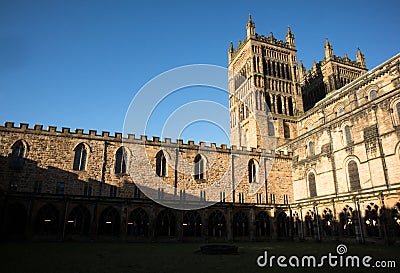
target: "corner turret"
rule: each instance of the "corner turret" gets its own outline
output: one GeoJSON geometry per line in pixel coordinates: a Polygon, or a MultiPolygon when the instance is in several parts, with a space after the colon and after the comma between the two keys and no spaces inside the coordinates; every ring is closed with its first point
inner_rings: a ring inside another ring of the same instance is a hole
{"type": "Polygon", "coordinates": [[[251,15],[249,15],[248,21],[246,25],[246,29],[247,33],[246,37],[249,38],[255,38],[255,33],[256,35],[255,28],[255,24],[252,19],[251,15]]]}

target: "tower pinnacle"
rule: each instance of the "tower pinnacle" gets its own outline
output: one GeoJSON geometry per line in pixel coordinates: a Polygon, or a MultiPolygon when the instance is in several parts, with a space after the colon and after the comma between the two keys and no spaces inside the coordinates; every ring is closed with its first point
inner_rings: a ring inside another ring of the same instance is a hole
{"type": "Polygon", "coordinates": [[[365,57],[364,59],[364,54],[362,54],[360,48],[358,48],[356,58],[357,62],[361,64],[364,68],[366,68],[365,57]]]}
{"type": "Polygon", "coordinates": [[[288,26],[288,28],[286,36],[286,41],[289,45],[290,46],[295,47],[294,39],[294,35],[291,31],[290,26],[288,26]]]}
{"type": "Polygon", "coordinates": [[[253,20],[252,19],[251,15],[249,15],[248,21],[246,25],[247,38],[251,38],[255,37],[256,32],[255,31],[255,24],[253,20]]]}
{"type": "Polygon", "coordinates": [[[333,58],[333,48],[331,44],[329,42],[328,38],[326,38],[325,46],[324,47],[325,55],[325,59],[328,59],[333,58]]]}

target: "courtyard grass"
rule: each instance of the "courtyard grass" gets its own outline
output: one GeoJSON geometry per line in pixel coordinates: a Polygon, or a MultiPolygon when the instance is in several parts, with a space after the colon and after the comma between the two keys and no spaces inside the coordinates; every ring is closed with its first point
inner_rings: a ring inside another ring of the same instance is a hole
{"type": "MultiPolygon", "coordinates": [[[[235,243],[239,248],[239,253],[235,255],[205,255],[198,250],[203,243],[133,243],[69,242],[9,242],[0,244],[0,272],[5,273],[19,272],[24,273],[32,272],[49,273],[67,273],[105,272],[109,273],[140,272],[150,273],[155,272],[188,272],[193,273],[224,272],[228,273],[239,272],[339,272],[376,272],[377,268],[328,268],[279,268],[275,262],[274,267],[259,268],[256,263],[257,257],[267,250],[269,255],[301,256],[306,255],[315,255],[319,257],[330,252],[336,256],[337,243],[295,242],[283,242],[265,242],[235,243]]],[[[376,260],[395,260],[398,268],[390,268],[382,269],[382,272],[397,272],[399,265],[399,247],[374,244],[347,244],[348,255],[371,256],[376,260]]]]}

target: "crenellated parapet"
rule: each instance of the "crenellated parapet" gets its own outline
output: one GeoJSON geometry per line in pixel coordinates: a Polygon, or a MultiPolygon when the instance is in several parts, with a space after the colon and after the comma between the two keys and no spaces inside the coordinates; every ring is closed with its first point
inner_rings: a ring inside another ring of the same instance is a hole
{"type": "Polygon", "coordinates": [[[79,129],[71,130],[71,128],[63,127],[59,131],[56,126],[48,126],[46,130],[43,125],[34,124],[32,128],[26,123],[20,123],[18,127],[14,122],[5,122],[4,126],[0,126],[0,131],[16,132],[61,137],[78,138],[92,140],[116,142],[122,142],[132,144],[141,144],[155,146],[176,147],[184,149],[197,149],[230,153],[245,153],[251,155],[260,155],[270,157],[278,156],[285,158],[289,158],[292,154],[280,152],[276,153],[272,150],[260,149],[252,148],[243,146],[239,147],[233,145],[229,147],[225,144],[216,145],[216,143],[208,143],[200,141],[196,144],[192,139],[185,142],[181,139],[177,139],[174,141],[169,138],[160,139],[160,137],[154,136],[150,138],[146,135],[137,136],[134,134],[128,134],[125,136],[119,132],[115,132],[112,134],[107,131],[103,131],[100,133],[96,130],[85,131],[84,129],[79,129]]]}

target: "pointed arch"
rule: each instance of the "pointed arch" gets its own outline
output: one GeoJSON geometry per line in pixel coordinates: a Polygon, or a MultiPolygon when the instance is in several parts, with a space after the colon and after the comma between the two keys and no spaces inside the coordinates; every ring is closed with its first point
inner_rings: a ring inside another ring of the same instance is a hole
{"type": "Polygon", "coordinates": [[[127,234],[131,236],[140,237],[148,237],[148,231],[150,223],[148,214],[147,214],[145,210],[141,208],[136,208],[129,214],[128,223],[128,227],[127,234]]]}
{"type": "Polygon", "coordinates": [[[115,166],[114,170],[115,174],[126,174],[127,170],[127,163],[126,165],[127,159],[127,155],[126,148],[122,146],[123,147],[118,148],[115,155],[115,166]]]}
{"type": "Polygon", "coordinates": [[[157,236],[175,236],[176,234],[176,227],[177,229],[176,223],[176,219],[175,215],[171,210],[165,209],[158,214],[156,222],[156,232],[157,236]]]}
{"type": "Polygon", "coordinates": [[[226,235],[226,220],[224,215],[220,210],[216,210],[210,214],[208,221],[208,235],[211,237],[225,237],[226,235]]]}
{"type": "Polygon", "coordinates": [[[51,204],[44,204],[39,210],[36,216],[35,223],[35,232],[38,234],[52,235],[56,235],[59,231],[59,212],[57,208],[53,205],[51,204]]]}
{"type": "Polygon", "coordinates": [[[88,148],[84,143],[80,143],[75,147],[74,152],[75,152],[73,166],[73,170],[83,171],[86,170],[87,158],[89,149],[88,148]]]}
{"type": "Polygon", "coordinates": [[[316,177],[315,171],[313,170],[312,170],[307,173],[307,180],[309,192],[309,197],[312,198],[317,197],[316,177]]]}
{"type": "Polygon", "coordinates": [[[69,214],[67,218],[66,227],[66,234],[81,235],[87,235],[89,234],[90,226],[90,219],[91,219],[89,210],[85,207],[81,205],[74,207],[69,214]]]}
{"type": "Polygon", "coordinates": [[[202,222],[200,214],[196,211],[189,211],[184,214],[183,219],[183,234],[184,236],[193,237],[197,237],[201,236],[202,230],[202,222]]]}
{"type": "Polygon", "coordinates": [[[166,177],[167,175],[167,161],[163,150],[160,150],[156,155],[156,172],[157,176],[162,177],[166,177]]]}
{"type": "Polygon", "coordinates": [[[248,173],[249,183],[256,183],[260,180],[258,178],[259,172],[259,166],[258,162],[254,159],[250,159],[248,163],[248,173]]]}
{"type": "Polygon", "coordinates": [[[194,179],[197,180],[201,180],[205,179],[205,164],[206,160],[205,159],[201,154],[197,154],[194,160],[194,179]]]}
{"type": "Polygon", "coordinates": [[[349,160],[347,163],[347,169],[350,191],[360,190],[361,189],[360,178],[359,174],[358,165],[356,161],[354,160],[349,160]]]}
{"type": "Polygon", "coordinates": [[[247,215],[242,211],[238,211],[240,212],[236,212],[233,216],[232,224],[232,228],[233,236],[235,237],[239,237],[248,236],[249,234],[249,223],[247,215]]]}
{"type": "Polygon", "coordinates": [[[98,226],[99,224],[98,232],[100,235],[117,236],[119,235],[120,231],[120,214],[114,207],[110,206],[103,210],[100,216],[98,226]]]}
{"type": "Polygon", "coordinates": [[[267,237],[271,235],[270,224],[270,218],[267,212],[263,211],[257,214],[255,218],[256,232],[256,237],[267,237]]]}

